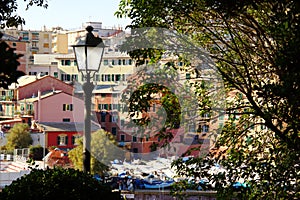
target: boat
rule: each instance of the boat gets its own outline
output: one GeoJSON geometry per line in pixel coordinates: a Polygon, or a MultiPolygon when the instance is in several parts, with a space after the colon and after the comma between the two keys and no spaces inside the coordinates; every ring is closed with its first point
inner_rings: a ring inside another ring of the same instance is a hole
{"type": "Polygon", "coordinates": [[[174,180],[170,180],[166,181],[155,181],[151,183],[147,182],[144,182],[143,184],[145,189],[157,189],[168,188],[172,186],[175,182],[174,180]]]}
{"type": "Polygon", "coordinates": [[[141,180],[140,185],[139,187],[145,189],[157,189],[168,188],[172,186],[175,182],[173,179],[166,177],[165,176],[165,180],[162,180],[156,176],[152,174],[151,174],[146,177],[146,178],[141,180]]]}

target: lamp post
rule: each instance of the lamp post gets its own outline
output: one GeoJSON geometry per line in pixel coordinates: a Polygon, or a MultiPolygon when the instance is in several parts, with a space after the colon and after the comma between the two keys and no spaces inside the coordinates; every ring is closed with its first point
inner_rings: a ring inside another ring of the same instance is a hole
{"type": "Polygon", "coordinates": [[[43,168],[45,171],[45,157],[46,143],[46,132],[44,127],[43,129],[43,135],[44,139],[43,137],[44,142],[43,151],[43,168]]]}
{"type": "Polygon", "coordinates": [[[94,36],[92,32],[94,27],[90,26],[86,27],[87,32],[85,39],[81,40],[81,39],[74,45],[72,45],[74,51],[77,64],[78,71],[82,73],[82,75],[85,79],[85,82],[82,87],[84,92],[84,102],[85,106],[84,119],[83,147],[83,170],[86,174],[90,172],[91,155],[90,153],[91,141],[91,104],[92,92],[94,88],[94,84],[90,81],[98,70],[99,71],[104,50],[105,46],[101,38],[94,36]]]}

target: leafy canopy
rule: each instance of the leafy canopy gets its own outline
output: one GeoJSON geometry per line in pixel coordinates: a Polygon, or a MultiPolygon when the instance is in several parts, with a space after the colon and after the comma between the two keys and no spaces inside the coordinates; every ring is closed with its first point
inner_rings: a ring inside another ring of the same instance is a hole
{"type": "MultiPolygon", "coordinates": [[[[139,0],[121,0],[116,15],[120,17],[129,17],[132,21],[129,28],[156,27],[164,27],[189,36],[198,45],[202,46],[208,51],[224,81],[227,88],[228,97],[226,114],[229,118],[215,147],[217,149],[206,158],[194,159],[199,169],[204,163],[211,164],[219,162],[228,172],[211,175],[202,167],[200,171],[196,171],[185,163],[179,161],[174,164],[180,174],[199,178],[208,177],[213,181],[221,197],[228,197],[233,192],[228,187],[237,181],[249,182],[251,187],[241,194],[248,199],[266,198],[273,199],[299,198],[300,194],[299,182],[300,150],[300,108],[298,99],[300,98],[299,84],[300,74],[299,61],[300,29],[300,5],[299,1],[281,0],[274,1],[258,0],[253,1],[199,0],[188,0],[184,1],[172,0],[151,0],[147,1],[139,0]]],[[[134,57],[145,58],[151,54],[138,54],[134,57]]]]}
{"type": "Polygon", "coordinates": [[[33,141],[30,134],[28,124],[20,123],[16,123],[8,132],[6,148],[9,150],[12,150],[20,148],[27,148],[31,145],[33,141]]]}
{"type": "MultiPolygon", "coordinates": [[[[99,130],[99,131],[92,133],[91,146],[91,173],[94,174],[98,173],[98,174],[102,175],[106,173],[109,169],[109,162],[115,159],[123,159],[123,156],[118,149],[115,140],[114,136],[110,133],[103,130],[99,130]]],[[[78,146],[68,152],[69,158],[74,166],[75,169],[83,170],[83,158],[82,160],[83,152],[83,138],[81,137],[76,140],[76,142],[78,146]]]]}

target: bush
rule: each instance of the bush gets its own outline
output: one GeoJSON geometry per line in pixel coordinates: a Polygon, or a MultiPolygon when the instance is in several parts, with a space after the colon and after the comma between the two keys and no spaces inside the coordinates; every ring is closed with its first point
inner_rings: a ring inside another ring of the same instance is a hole
{"type": "Polygon", "coordinates": [[[103,197],[106,199],[120,199],[120,194],[112,192],[110,187],[102,184],[92,177],[92,175],[84,173],[82,171],[71,169],[54,168],[54,169],[41,170],[39,169],[33,169],[30,174],[24,176],[14,181],[8,186],[6,186],[0,194],[0,200],[12,200],[10,199],[18,200],[37,200],[44,199],[42,200],[65,199],[83,199],[87,200],[100,199],[103,197]]]}
{"type": "MultiPolygon", "coordinates": [[[[34,160],[42,160],[43,158],[44,151],[43,153],[44,148],[42,146],[38,145],[36,146],[30,146],[30,154],[29,156],[34,160]]],[[[47,155],[48,151],[48,149],[45,149],[45,155],[47,155]]]]}

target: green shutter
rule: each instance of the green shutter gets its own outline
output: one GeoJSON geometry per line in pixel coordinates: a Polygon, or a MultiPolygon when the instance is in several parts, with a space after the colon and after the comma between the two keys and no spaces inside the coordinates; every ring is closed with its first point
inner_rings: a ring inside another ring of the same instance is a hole
{"type": "Polygon", "coordinates": [[[60,145],[60,136],[57,136],[57,145],[60,145]]]}

